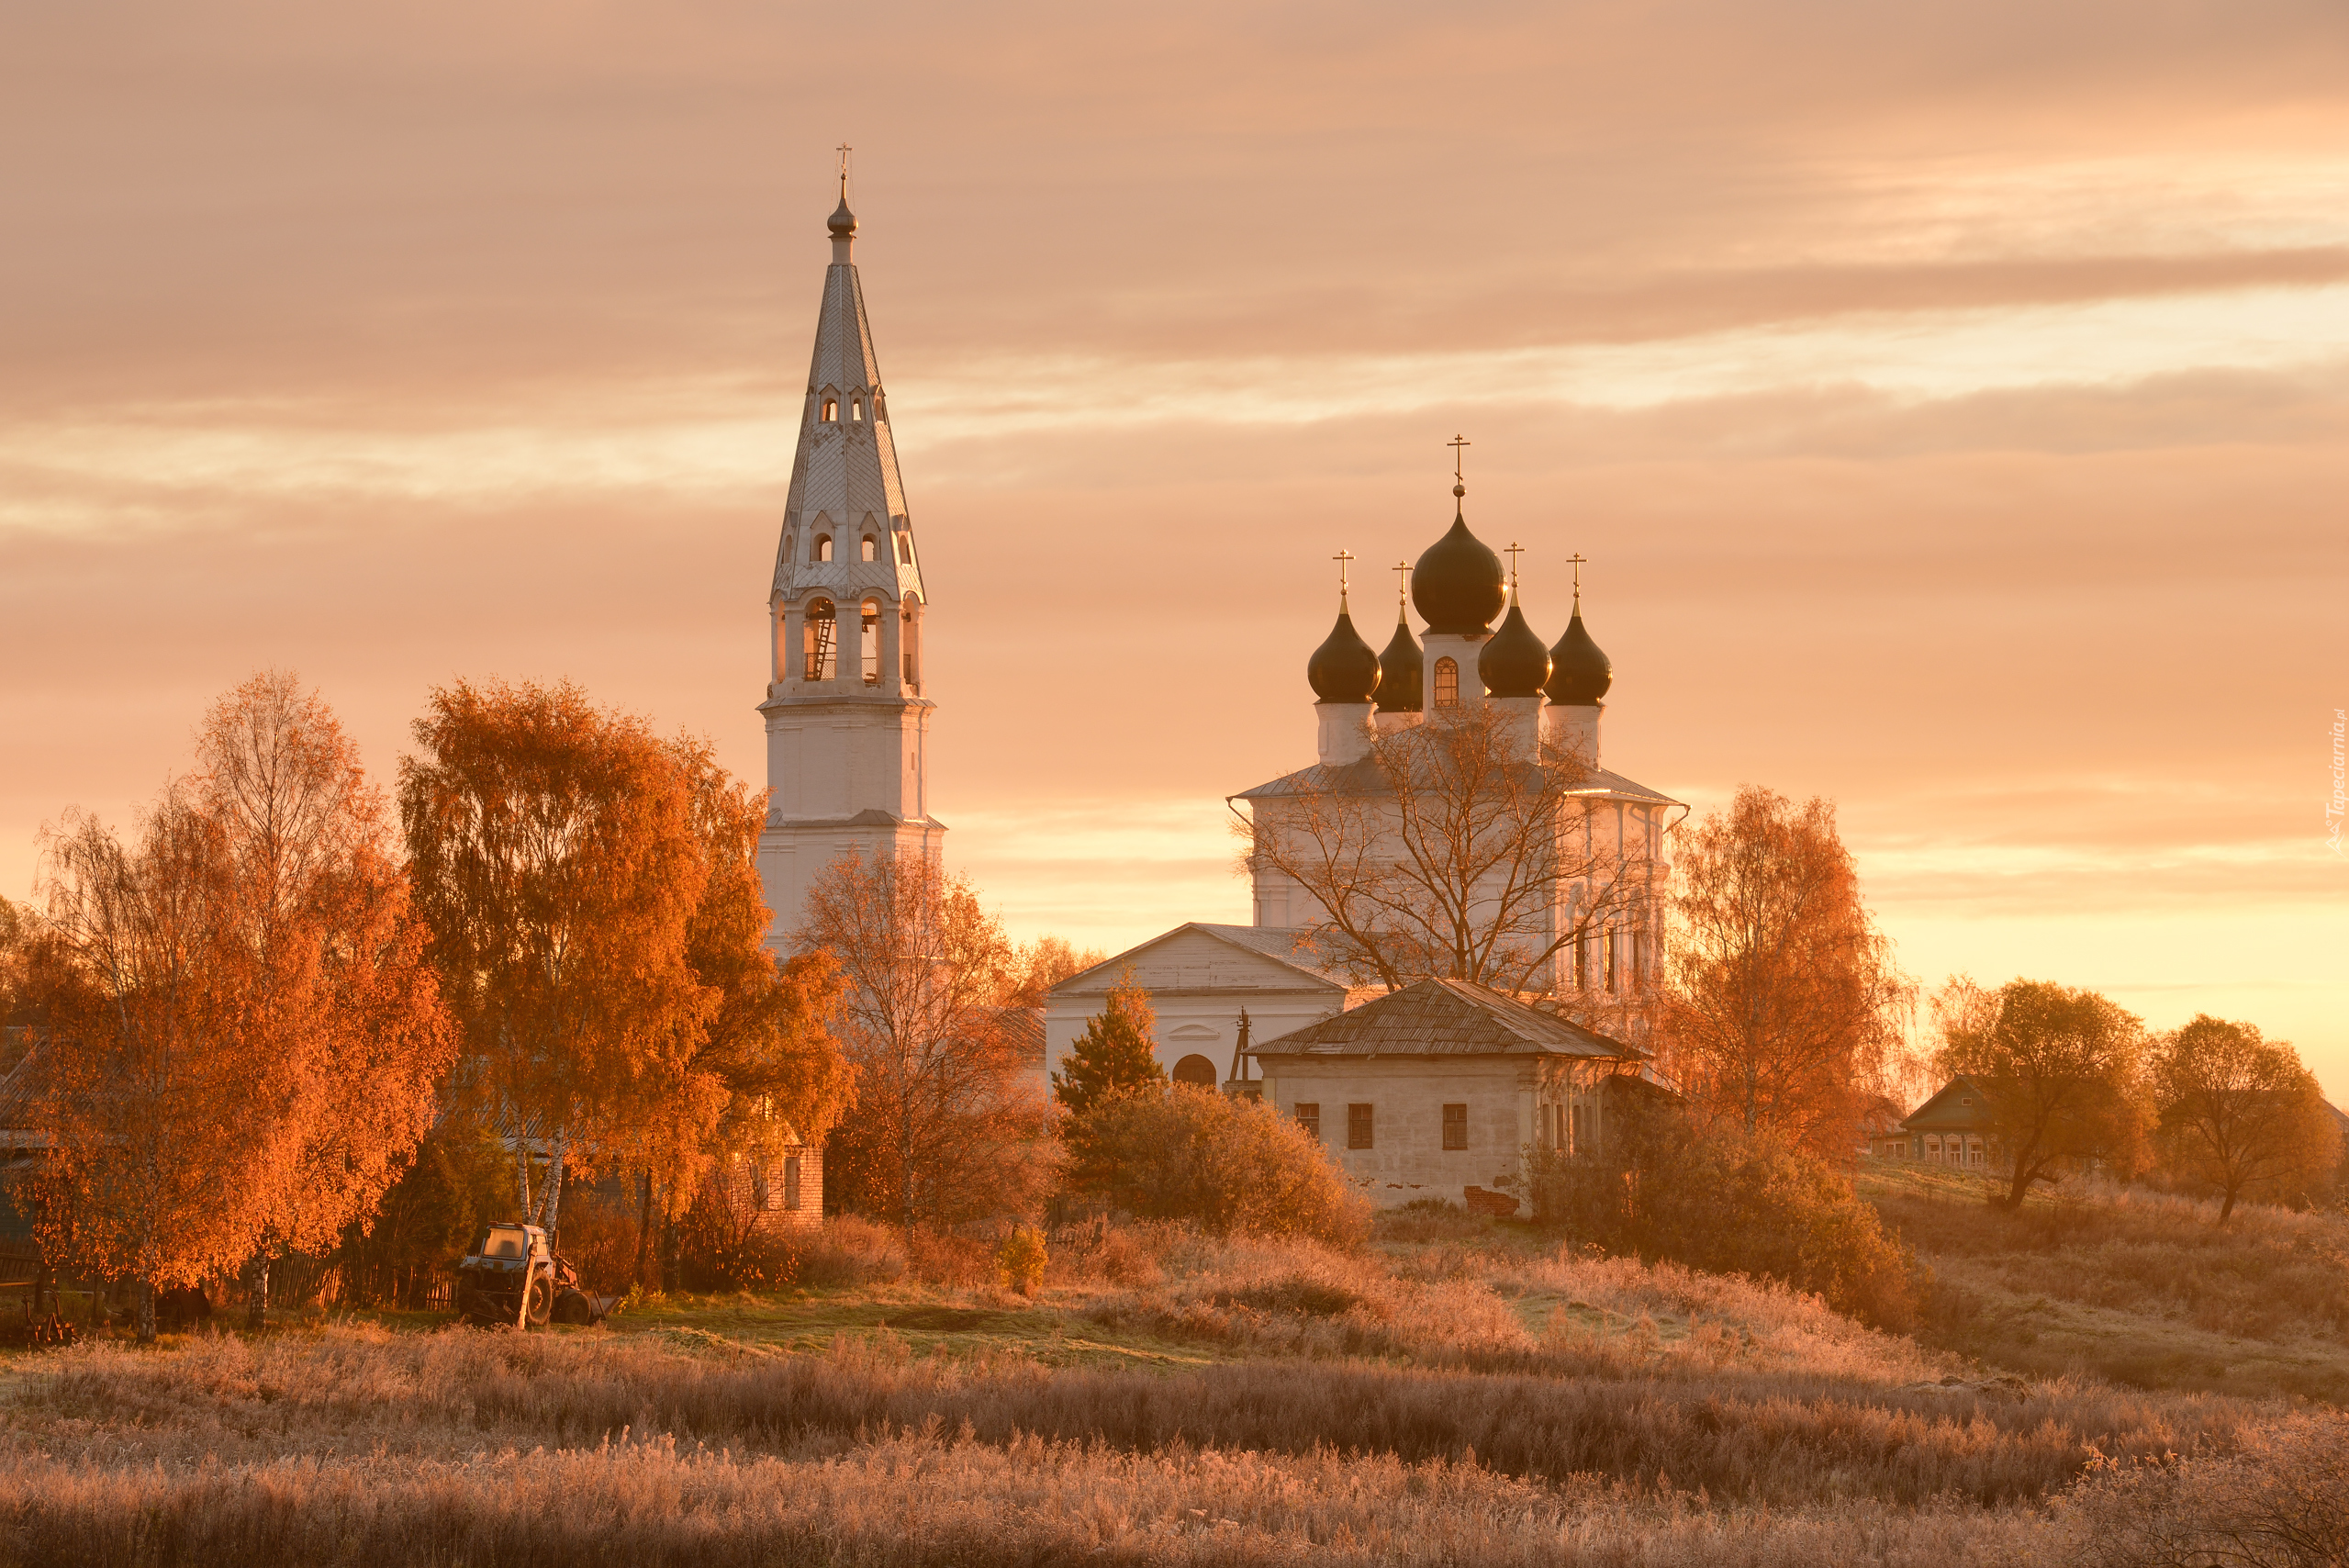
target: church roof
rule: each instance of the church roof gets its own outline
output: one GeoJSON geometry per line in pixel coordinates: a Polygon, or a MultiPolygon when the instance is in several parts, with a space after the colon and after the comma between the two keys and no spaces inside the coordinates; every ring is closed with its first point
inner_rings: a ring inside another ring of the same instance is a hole
{"type": "Polygon", "coordinates": [[[885,395],[857,269],[848,258],[856,226],[844,199],[831,227],[833,260],[827,269],[774,580],[774,592],[792,598],[811,589],[825,589],[845,599],[875,590],[893,599],[910,594],[926,603],[885,395]],[[811,545],[817,534],[828,534],[835,542],[831,562],[814,562],[811,545]],[[861,539],[868,532],[876,537],[876,560],[861,560],[861,539]],[[910,535],[903,548],[893,536],[910,535]]]}
{"type": "Polygon", "coordinates": [[[1253,1047],[1249,1054],[1261,1057],[1488,1055],[1498,1054],[1565,1056],[1589,1059],[1640,1060],[1641,1050],[1534,1008],[1503,993],[1463,981],[1431,977],[1362,1005],[1253,1047]]]}
{"type": "Polygon", "coordinates": [[[1081,982],[1106,978],[1113,981],[1123,970],[1153,949],[1192,933],[1213,943],[1271,961],[1295,972],[1302,981],[1347,991],[1351,982],[1314,943],[1309,933],[1296,929],[1204,923],[1187,923],[1066,979],[1048,990],[1047,995],[1090,989],[1081,982]]]}
{"type": "MultiPolygon", "coordinates": [[[[1313,792],[1374,794],[1383,792],[1386,785],[1375,759],[1368,757],[1345,765],[1315,764],[1231,796],[1233,800],[1273,799],[1313,792]]],[[[1682,804],[1672,798],[1605,768],[1593,768],[1580,785],[1565,792],[1571,796],[1619,800],[1665,805],[1682,804]]]]}

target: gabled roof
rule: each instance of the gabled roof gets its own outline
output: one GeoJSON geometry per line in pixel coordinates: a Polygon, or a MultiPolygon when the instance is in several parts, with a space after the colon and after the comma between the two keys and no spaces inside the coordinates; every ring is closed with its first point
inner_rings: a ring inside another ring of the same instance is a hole
{"type": "Polygon", "coordinates": [[[1124,969],[1153,949],[1188,933],[1197,933],[1240,953],[1274,962],[1294,972],[1301,982],[1344,991],[1350,985],[1348,977],[1331,966],[1326,954],[1313,944],[1307,932],[1292,929],[1203,923],[1187,923],[1060,981],[1046,991],[1047,997],[1088,989],[1082,982],[1105,977],[1113,980],[1124,969]]]}
{"type": "MultiPolygon", "coordinates": [[[[1386,792],[1385,781],[1374,759],[1367,757],[1344,765],[1315,764],[1236,794],[1229,799],[1249,801],[1287,797],[1308,793],[1375,794],[1386,792]]],[[[1683,802],[1609,770],[1594,767],[1581,784],[1563,792],[1570,797],[1626,800],[1655,804],[1677,805],[1683,802]]]]}
{"type": "Polygon", "coordinates": [[[1256,1057],[1537,1055],[1637,1061],[1645,1052],[1529,1006],[1507,995],[1463,981],[1431,978],[1252,1047],[1256,1057]]]}
{"type": "Polygon", "coordinates": [[[1996,1125],[1997,1118],[1990,1095],[1973,1079],[1963,1076],[1953,1078],[1901,1122],[1899,1130],[1906,1132],[1961,1128],[1986,1128],[1996,1125]]]}

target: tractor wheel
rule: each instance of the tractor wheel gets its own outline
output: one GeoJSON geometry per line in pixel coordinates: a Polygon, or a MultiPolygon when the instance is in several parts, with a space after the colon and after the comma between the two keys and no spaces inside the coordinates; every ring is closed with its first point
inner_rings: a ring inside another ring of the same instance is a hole
{"type": "Polygon", "coordinates": [[[551,1279],[542,1276],[533,1280],[530,1285],[526,1314],[527,1324],[532,1327],[543,1327],[549,1323],[555,1288],[551,1279]]]}
{"type": "Polygon", "coordinates": [[[575,1326],[590,1326],[597,1320],[594,1304],[585,1294],[575,1288],[565,1288],[557,1294],[552,1311],[552,1320],[557,1323],[575,1326]]]}

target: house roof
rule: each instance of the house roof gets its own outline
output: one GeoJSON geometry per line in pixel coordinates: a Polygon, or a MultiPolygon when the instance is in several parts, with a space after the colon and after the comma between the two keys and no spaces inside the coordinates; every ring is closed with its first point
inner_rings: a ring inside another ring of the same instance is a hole
{"type": "Polygon", "coordinates": [[[1315,985],[1343,990],[1350,986],[1348,977],[1332,966],[1326,953],[1313,943],[1310,933],[1295,929],[1203,923],[1188,923],[1075,974],[1048,989],[1047,996],[1088,989],[1083,982],[1104,976],[1113,978],[1143,954],[1186,933],[1198,933],[1237,950],[1281,964],[1315,985]]]}
{"type": "Polygon", "coordinates": [[[1516,1055],[1554,1055],[1595,1059],[1639,1060],[1646,1053],[1496,991],[1462,981],[1431,978],[1252,1047],[1249,1054],[1259,1057],[1516,1055]]]}
{"type": "Polygon", "coordinates": [[[34,1102],[39,1075],[45,1070],[48,1049],[46,1044],[37,1042],[5,1077],[0,1077],[0,1148],[27,1148],[49,1147],[50,1134],[34,1129],[34,1102]]]}
{"type": "Polygon", "coordinates": [[[1901,1122],[1899,1131],[1986,1128],[1996,1126],[1997,1120],[1990,1095],[1974,1080],[1962,1076],[1952,1079],[1901,1122]]]}

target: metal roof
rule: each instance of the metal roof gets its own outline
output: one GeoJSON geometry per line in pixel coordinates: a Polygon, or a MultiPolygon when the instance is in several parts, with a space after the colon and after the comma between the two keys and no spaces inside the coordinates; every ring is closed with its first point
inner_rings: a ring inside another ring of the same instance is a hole
{"type": "MultiPolygon", "coordinates": [[[[1337,766],[1316,764],[1235,794],[1230,800],[1253,800],[1287,797],[1308,793],[1377,794],[1388,792],[1383,776],[1374,758],[1365,757],[1353,763],[1337,766]]],[[[1583,782],[1562,792],[1569,797],[1625,800],[1661,805],[1679,805],[1683,802],[1605,768],[1592,768],[1583,782]]]]}
{"type": "Polygon", "coordinates": [[[1646,1055],[1637,1047],[1608,1037],[1490,989],[1458,980],[1432,978],[1252,1047],[1249,1054],[1259,1057],[1491,1055],[1498,1054],[1569,1056],[1582,1058],[1639,1060],[1646,1055]]]}

